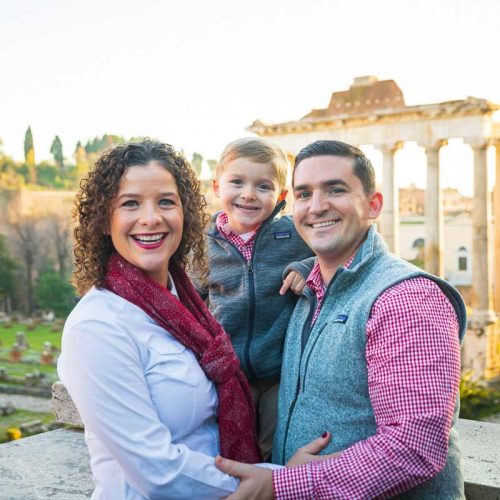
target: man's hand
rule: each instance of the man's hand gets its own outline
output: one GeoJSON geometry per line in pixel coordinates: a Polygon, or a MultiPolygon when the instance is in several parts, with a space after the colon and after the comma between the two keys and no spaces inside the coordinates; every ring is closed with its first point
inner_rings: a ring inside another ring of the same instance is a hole
{"type": "Polygon", "coordinates": [[[316,455],[329,443],[331,436],[329,432],[325,432],[322,436],[316,439],[303,447],[299,448],[286,464],[287,467],[293,467],[305,464],[314,461],[318,461],[327,460],[339,456],[341,452],[338,452],[326,455],[316,455]]]}
{"type": "Polygon", "coordinates": [[[270,500],[274,499],[274,493],[272,479],[272,470],[266,469],[234,461],[217,456],[215,460],[215,465],[222,471],[240,480],[239,488],[226,499],[228,500],[270,500]]]}
{"type": "Polygon", "coordinates": [[[289,288],[291,290],[297,295],[300,295],[306,283],[306,281],[302,275],[295,271],[290,271],[283,282],[283,284],[279,292],[280,295],[285,295],[289,288]]]}

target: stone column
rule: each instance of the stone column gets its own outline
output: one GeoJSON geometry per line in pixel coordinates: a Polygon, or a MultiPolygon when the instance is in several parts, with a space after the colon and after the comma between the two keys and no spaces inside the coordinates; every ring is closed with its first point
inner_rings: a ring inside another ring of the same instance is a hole
{"type": "Polygon", "coordinates": [[[440,180],[440,171],[439,152],[441,147],[447,144],[447,140],[440,140],[430,144],[424,145],[427,161],[427,173],[425,197],[425,223],[426,227],[425,248],[425,269],[430,273],[442,277],[444,276],[443,255],[442,251],[443,245],[443,211],[442,194],[440,180]]]}
{"type": "Polygon", "coordinates": [[[494,310],[499,317],[500,315],[500,139],[497,139],[495,143],[495,148],[496,152],[495,157],[495,163],[496,173],[494,191],[493,195],[494,201],[494,212],[493,216],[494,224],[494,253],[493,251],[494,261],[493,298],[494,310]]]}
{"type": "Polygon", "coordinates": [[[493,322],[495,318],[493,308],[490,268],[491,259],[488,234],[491,213],[490,200],[488,190],[487,152],[488,144],[484,139],[480,141],[473,141],[469,142],[473,150],[474,156],[474,180],[472,222],[473,252],[472,258],[473,272],[472,301],[472,314],[471,321],[474,326],[479,328],[493,322]]]}
{"type": "Polygon", "coordinates": [[[381,223],[381,233],[390,251],[399,255],[399,190],[396,182],[395,171],[395,152],[402,147],[402,143],[398,142],[391,145],[382,145],[378,147],[383,155],[383,183],[382,190],[384,202],[381,223]]]}

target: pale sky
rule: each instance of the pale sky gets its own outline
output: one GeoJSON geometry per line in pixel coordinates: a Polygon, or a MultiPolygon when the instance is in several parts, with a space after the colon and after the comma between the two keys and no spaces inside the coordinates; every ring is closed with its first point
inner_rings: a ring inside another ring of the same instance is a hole
{"type": "MultiPolygon", "coordinates": [[[[190,155],[196,150],[206,158],[217,158],[225,143],[249,133],[244,130],[257,118],[271,123],[298,119],[314,108],[327,107],[332,91],[347,89],[355,76],[375,75],[382,79],[393,79],[399,84],[409,105],[465,98],[470,95],[500,103],[500,64],[498,54],[500,23],[500,2],[496,0],[255,0],[249,1],[227,0],[0,0],[0,135],[5,153],[22,160],[24,135],[28,125],[32,126],[37,160],[50,158],[49,148],[56,133],[62,138],[65,156],[72,156],[76,143],[107,133],[129,136],[151,136],[170,143],[190,155]]],[[[470,195],[472,183],[471,153],[467,148],[454,145],[443,156],[443,186],[455,186],[470,195]]],[[[399,153],[397,164],[400,184],[426,184],[423,153],[411,147],[399,153]]],[[[377,155],[373,159],[378,168],[377,155]]]]}

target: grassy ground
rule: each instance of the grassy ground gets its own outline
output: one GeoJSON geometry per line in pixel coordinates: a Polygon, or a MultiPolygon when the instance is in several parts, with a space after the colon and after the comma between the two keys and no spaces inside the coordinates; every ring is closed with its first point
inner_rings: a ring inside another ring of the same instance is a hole
{"type": "Polygon", "coordinates": [[[7,442],[6,430],[10,428],[19,428],[20,425],[34,420],[40,419],[46,425],[54,421],[54,415],[49,413],[41,413],[33,412],[25,410],[16,410],[13,414],[6,416],[2,416],[0,419],[0,443],[7,442]]]}
{"type": "MultiPolygon", "coordinates": [[[[8,374],[14,376],[23,376],[36,370],[47,375],[52,380],[57,380],[56,368],[55,365],[40,365],[40,355],[42,351],[44,342],[48,341],[59,350],[61,343],[61,330],[53,331],[53,326],[43,324],[38,326],[32,331],[28,331],[26,325],[20,324],[13,324],[11,327],[7,328],[0,324],[0,366],[6,368],[8,374]],[[23,352],[23,358],[24,363],[13,363],[9,361],[9,353],[13,343],[16,341],[16,332],[24,332],[30,348],[23,352]]],[[[57,353],[54,358],[57,359],[57,353]]]]}

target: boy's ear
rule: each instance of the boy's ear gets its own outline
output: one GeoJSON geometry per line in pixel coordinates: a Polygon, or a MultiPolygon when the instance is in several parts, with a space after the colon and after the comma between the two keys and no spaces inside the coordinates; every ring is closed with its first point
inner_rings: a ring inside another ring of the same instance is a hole
{"type": "Polygon", "coordinates": [[[217,198],[220,198],[220,190],[218,181],[215,177],[212,182],[212,185],[214,193],[217,198]]]}
{"type": "Polygon", "coordinates": [[[281,194],[279,195],[277,203],[281,203],[284,199],[285,201],[288,191],[287,189],[283,189],[281,192],[281,194]]]}

